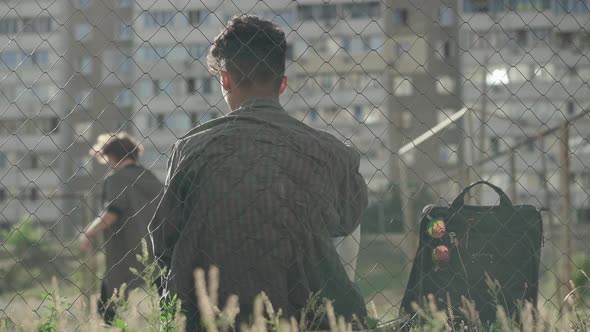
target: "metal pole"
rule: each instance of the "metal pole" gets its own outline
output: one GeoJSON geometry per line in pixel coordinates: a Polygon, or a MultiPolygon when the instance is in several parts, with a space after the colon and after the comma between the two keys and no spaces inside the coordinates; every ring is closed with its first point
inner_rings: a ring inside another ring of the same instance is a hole
{"type": "MultiPolygon", "coordinates": [[[[564,253],[562,257],[562,272],[561,289],[562,293],[561,300],[563,301],[566,295],[570,291],[568,283],[572,278],[572,274],[570,261],[571,253],[571,241],[570,218],[570,205],[571,201],[570,194],[570,171],[569,148],[569,122],[566,121],[561,128],[560,139],[560,190],[563,196],[562,199],[561,211],[562,233],[562,249],[564,253]]],[[[564,309],[566,313],[569,308],[568,301],[564,301],[564,309]]]]}
{"type": "Polygon", "coordinates": [[[516,175],[517,171],[516,169],[515,150],[512,150],[512,152],[510,155],[510,192],[511,200],[512,200],[514,204],[517,200],[517,179],[516,175]]]}
{"type": "Polygon", "coordinates": [[[404,225],[404,229],[407,235],[405,236],[401,245],[406,256],[410,264],[405,265],[409,268],[413,261],[417,246],[418,239],[417,228],[417,222],[414,215],[413,195],[408,183],[409,169],[402,160],[400,155],[398,166],[400,173],[400,193],[402,205],[404,225]]]}
{"type": "Polygon", "coordinates": [[[548,212],[548,220],[547,222],[550,228],[553,227],[553,214],[551,210],[551,195],[549,189],[547,174],[548,174],[547,167],[547,153],[545,150],[546,147],[545,142],[545,137],[542,137],[540,141],[540,147],[543,154],[541,158],[541,180],[545,195],[544,200],[544,207],[548,212]]]}
{"type": "MultiPolygon", "coordinates": [[[[474,125],[474,112],[470,112],[468,120],[468,130],[470,137],[471,141],[470,148],[470,156],[469,161],[470,165],[467,166],[466,177],[466,181],[467,185],[471,184],[472,180],[471,174],[472,174],[475,164],[476,157],[475,156],[475,147],[474,136],[475,132],[474,125]]],[[[472,203],[473,196],[470,190],[468,194],[467,201],[468,203],[472,203]]]]}
{"type": "MultiPolygon", "coordinates": [[[[560,124],[553,127],[549,128],[539,133],[532,137],[528,137],[521,140],[507,149],[499,152],[487,157],[482,160],[477,160],[472,166],[479,166],[488,162],[495,159],[510,153],[511,150],[515,150],[524,145],[532,141],[534,141],[554,133],[560,130],[564,125],[560,124]]],[[[456,167],[452,167],[447,170],[444,177],[436,179],[430,181],[431,184],[437,184],[443,181],[447,181],[449,176],[457,176],[456,174],[463,170],[464,167],[458,166],[456,167]]],[[[567,123],[573,123],[590,114],[590,108],[578,114],[567,119],[567,123]]]]}
{"type": "MultiPolygon", "coordinates": [[[[487,92],[488,89],[487,78],[489,59],[487,55],[484,60],[483,65],[484,69],[482,77],[482,97],[480,115],[481,122],[481,126],[479,129],[480,134],[478,146],[479,150],[479,160],[484,159],[487,153],[486,148],[486,137],[487,133],[486,129],[487,125],[487,105],[488,101],[487,92]]],[[[476,200],[475,204],[482,204],[483,195],[482,186],[478,186],[476,189],[476,194],[471,197],[476,200]]],[[[485,168],[486,164],[481,164],[479,170],[479,178],[484,177],[485,168]]],[[[474,159],[475,161],[475,154],[474,159]]]]}

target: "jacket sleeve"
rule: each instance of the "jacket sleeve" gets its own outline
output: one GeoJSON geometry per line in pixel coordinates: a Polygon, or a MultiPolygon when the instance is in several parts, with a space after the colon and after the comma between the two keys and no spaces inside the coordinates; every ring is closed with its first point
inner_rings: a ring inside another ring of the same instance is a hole
{"type": "Polygon", "coordinates": [[[339,180],[337,206],[337,210],[340,215],[340,226],[332,231],[331,237],[340,237],[350,235],[357,228],[360,223],[360,218],[368,204],[368,191],[367,186],[362,176],[359,171],[360,165],[360,153],[351,147],[349,147],[352,157],[349,157],[345,167],[343,178],[339,180]]]}

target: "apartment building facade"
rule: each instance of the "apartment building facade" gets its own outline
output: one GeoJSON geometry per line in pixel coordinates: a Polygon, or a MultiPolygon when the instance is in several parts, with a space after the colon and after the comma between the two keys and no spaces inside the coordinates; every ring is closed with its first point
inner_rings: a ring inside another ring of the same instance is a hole
{"type": "MultiPolygon", "coordinates": [[[[143,75],[133,89],[138,97],[137,135],[145,137],[146,154],[144,162],[163,177],[166,160],[166,153],[175,140],[192,126],[229,112],[222,98],[219,83],[206,69],[207,50],[212,40],[232,16],[238,14],[253,14],[272,20],[283,27],[287,35],[288,53],[287,72],[289,87],[281,99],[286,110],[309,125],[328,131],[359,149],[363,155],[361,170],[373,193],[383,193],[398,181],[395,151],[411,137],[435,124],[440,117],[433,117],[432,113],[457,110],[460,104],[452,96],[457,86],[450,34],[444,32],[454,24],[453,8],[438,1],[431,1],[417,9],[410,1],[318,1],[272,1],[253,3],[246,1],[219,2],[211,1],[190,2],[181,0],[174,2],[155,2],[144,11],[150,1],[139,0],[136,7],[134,29],[138,35],[136,39],[137,61],[143,75]],[[417,31],[426,32],[427,38],[417,36],[417,31]],[[431,24],[419,23],[426,18],[431,24]]],[[[413,164],[420,169],[413,173],[417,183],[421,180],[417,175],[424,170],[432,171],[441,164],[457,162],[456,153],[440,143],[425,145],[428,149],[415,153],[413,164]],[[437,159],[423,168],[425,155],[437,159]]]]}
{"type": "MultiPolygon", "coordinates": [[[[106,171],[104,167],[94,167],[88,152],[96,136],[102,132],[115,131],[128,124],[132,104],[127,87],[134,71],[130,64],[130,29],[126,30],[125,22],[129,23],[131,1],[118,0],[108,1],[81,0],[77,1],[7,1],[0,3],[0,42],[2,46],[0,53],[0,113],[0,184],[1,225],[15,224],[28,216],[47,225],[59,225],[52,229],[56,235],[70,236],[87,221],[82,220],[82,206],[96,207],[97,186],[106,171]]],[[[91,219],[92,211],[85,216],[91,219]]]]}
{"type": "MultiPolygon", "coordinates": [[[[91,160],[88,151],[98,134],[125,130],[140,138],[145,148],[143,163],[163,179],[170,146],[191,127],[228,113],[217,79],[207,71],[206,56],[211,42],[231,17],[237,14],[253,14],[272,20],[284,28],[288,43],[288,89],[281,99],[286,110],[309,125],[328,131],[358,148],[363,155],[361,171],[373,193],[383,193],[399,182],[397,149],[462,106],[454,96],[460,91],[453,34],[456,9],[452,3],[426,1],[418,7],[411,1],[311,1],[224,2],[212,1],[88,0],[48,2],[28,0],[3,3],[0,33],[5,48],[0,53],[3,79],[0,83],[4,113],[0,119],[0,137],[4,142],[0,167],[7,175],[2,179],[5,223],[14,223],[28,211],[47,223],[60,222],[64,229],[74,229],[96,212],[101,182],[108,170],[91,160]],[[52,209],[38,210],[43,204],[53,204],[52,209]],[[27,205],[19,210],[13,204],[27,205]]],[[[423,145],[406,160],[413,172],[403,174],[419,187],[441,168],[460,162],[457,133],[450,129],[441,140],[423,145]]]]}
{"type": "MultiPolygon", "coordinates": [[[[562,123],[567,117],[571,117],[588,108],[590,101],[587,91],[587,83],[590,78],[590,63],[587,54],[590,44],[588,20],[590,16],[587,1],[569,0],[556,1],[534,0],[497,1],[493,0],[464,0],[460,2],[461,39],[460,49],[462,69],[463,98],[466,106],[474,108],[476,116],[475,125],[476,132],[470,133],[477,148],[485,151],[466,158],[476,160],[502,151],[526,137],[533,137],[542,131],[562,123]]],[[[507,189],[517,180],[514,199],[520,203],[529,203],[559,211],[560,198],[559,131],[541,140],[531,141],[516,151],[513,173],[509,154],[477,169],[480,176],[490,180],[507,189]]],[[[588,124],[583,118],[570,128],[570,146],[571,156],[572,208],[583,209],[587,204],[590,179],[585,158],[590,151],[587,139],[588,124]]],[[[495,198],[491,195],[483,197],[484,202],[491,203],[495,198]]]]}
{"type": "Polygon", "coordinates": [[[5,224],[19,221],[29,215],[57,217],[60,206],[60,201],[50,201],[45,199],[60,186],[61,167],[55,167],[61,146],[60,126],[61,110],[60,103],[54,97],[58,90],[59,84],[63,82],[58,66],[60,50],[67,44],[58,23],[61,16],[54,8],[43,10],[40,4],[32,1],[4,2],[0,5],[0,41],[2,48],[0,55],[0,75],[2,79],[0,85],[0,175],[0,223],[5,224]],[[51,171],[53,165],[55,172],[51,171]]]}

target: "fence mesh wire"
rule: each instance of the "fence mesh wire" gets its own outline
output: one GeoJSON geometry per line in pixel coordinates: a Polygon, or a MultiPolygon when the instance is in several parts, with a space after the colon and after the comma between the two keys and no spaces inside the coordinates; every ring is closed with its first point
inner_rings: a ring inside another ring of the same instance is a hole
{"type": "MultiPolygon", "coordinates": [[[[89,314],[104,274],[104,252],[100,246],[88,256],[79,253],[78,234],[101,212],[100,195],[108,170],[88,154],[99,134],[127,132],[139,140],[145,149],[141,163],[163,181],[172,144],[192,127],[229,113],[216,75],[209,74],[206,58],[211,42],[233,15],[252,14],[274,22],[284,28],[288,44],[287,71],[288,87],[280,102],[292,116],[313,127],[329,132],[362,152],[361,172],[370,190],[370,205],[363,215],[359,232],[337,241],[348,269],[368,304],[373,303],[381,321],[395,320],[417,245],[417,222],[424,205],[449,203],[467,184],[484,178],[506,190],[514,204],[530,204],[542,209],[545,228],[538,307],[560,315],[569,280],[584,285],[579,269],[588,268],[589,200],[590,173],[587,168],[590,61],[589,7],[586,0],[423,0],[252,1],[126,0],[11,0],[0,3],[0,188],[2,239],[0,262],[0,309],[7,326],[36,326],[46,319],[51,298],[43,295],[59,289],[62,322],[67,330],[81,328],[95,319],[89,314]]],[[[139,291],[132,293],[126,321],[145,327],[147,295],[139,291]]],[[[497,204],[496,194],[480,189],[470,197],[472,204],[497,204]]]]}

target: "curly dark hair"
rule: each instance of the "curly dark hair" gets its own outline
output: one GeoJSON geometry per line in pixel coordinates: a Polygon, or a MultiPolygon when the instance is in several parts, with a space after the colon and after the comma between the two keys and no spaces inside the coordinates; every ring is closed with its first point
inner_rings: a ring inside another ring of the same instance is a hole
{"type": "Polygon", "coordinates": [[[105,162],[104,157],[108,156],[113,158],[117,161],[121,161],[125,159],[130,159],[138,161],[142,154],[143,148],[135,139],[126,133],[121,132],[116,134],[111,134],[107,133],[99,136],[96,143],[89,152],[91,156],[97,157],[98,162],[104,164],[105,162]]]}
{"type": "Polygon", "coordinates": [[[208,66],[212,74],[216,74],[221,70],[226,70],[241,88],[249,88],[258,85],[271,85],[278,91],[285,73],[286,43],[285,34],[279,26],[275,24],[252,15],[241,15],[232,17],[225,29],[215,38],[208,55],[208,66]]]}

